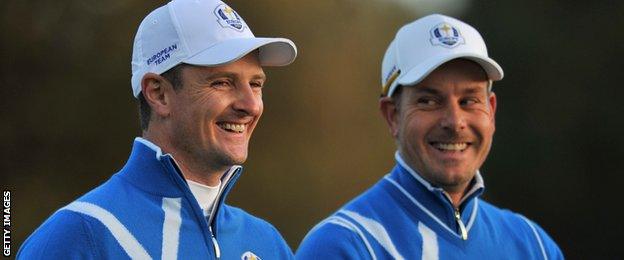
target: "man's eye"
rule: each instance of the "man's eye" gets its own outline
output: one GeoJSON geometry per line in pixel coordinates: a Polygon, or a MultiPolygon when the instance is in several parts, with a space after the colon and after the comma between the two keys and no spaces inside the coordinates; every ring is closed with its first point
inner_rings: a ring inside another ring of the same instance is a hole
{"type": "Polygon", "coordinates": [[[468,99],[462,100],[461,104],[464,105],[473,105],[479,103],[479,100],[475,98],[472,98],[468,99]]]}
{"type": "Polygon", "coordinates": [[[222,80],[218,80],[220,81],[215,81],[211,83],[211,86],[214,87],[226,87],[230,86],[230,83],[228,81],[222,80]]]}
{"type": "Polygon", "coordinates": [[[417,103],[421,105],[433,106],[434,105],[437,103],[433,98],[421,98],[417,100],[417,103]]]}
{"type": "Polygon", "coordinates": [[[263,87],[263,83],[261,82],[251,82],[250,85],[251,87],[256,88],[261,88],[263,87]]]}

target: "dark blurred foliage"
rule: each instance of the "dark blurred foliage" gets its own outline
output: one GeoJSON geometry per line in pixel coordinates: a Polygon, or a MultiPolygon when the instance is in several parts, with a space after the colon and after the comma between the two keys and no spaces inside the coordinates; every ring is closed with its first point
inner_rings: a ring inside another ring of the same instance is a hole
{"type": "MultiPolygon", "coordinates": [[[[498,205],[521,213],[536,221],[550,233],[570,259],[611,259],[624,256],[616,243],[624,233],[623,214],[617,201],[620,185],[624,184],[624,136],[618,132],[624,127],[622,98],[624,94],[620,59],[624,57],[624,1],[569,1],[543,0],[539,1],[469,1],[466,9],[453,15],[475,26],[486,39],[490,53],[505,69],[506,79],[494,85],[498,97],[497,128],[493,149],[483,169],[487,190],[484,198],[498,205]]],[[[230,4],[242,15],[258,36],[280,36],[292,39],[299,47],[299,59],[289,67],[265,69],[270,78],[265,90],[265,112],[252,140],[250,155],[245,172],[228,201],[272,222],[294,248],[313,225],[381,178],[393,165],[394,144],[377,110],[381,58],[388,44],[400,26],[428,13],[446,11],[409,9],[384,0],[268,1],[231,0],[230,4]]],[[[33,0],[5,0],[0,8],[0,139],[0,167],[2,187],[13,191],[13,239],[15,248],[46,218],[56,210],[107,179],[125,163],[134,137],[140,135],[136,105],[130,90],[130,62],[132,41],[138,24],[145,15],[165,1],[114,0],[108,1],[84,0],[53,1],[33,0]]]]}

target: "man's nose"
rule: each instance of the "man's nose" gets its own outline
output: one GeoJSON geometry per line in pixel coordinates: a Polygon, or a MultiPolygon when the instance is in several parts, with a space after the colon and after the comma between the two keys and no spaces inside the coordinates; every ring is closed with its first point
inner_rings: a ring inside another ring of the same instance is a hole
{"type": "Polygon", "coordinates": [[[459,104],[448,104],[445,108],[441,119],[440,124],[443,129],[448,130],[454,132],[460,132],[466,128],[466,121],[465,116],[459,104]]]}
{"type": "Polygon", "coordinates": [[[256,92],[262,90],[254,90],[250,84],[246,83],[240,85],[237,89],[236,99],[233,104],[233,108],[237,111],[243,112],[248,115],[255,116],[259,115],[262,109],[262,100],[261,93],[256,92]]]}

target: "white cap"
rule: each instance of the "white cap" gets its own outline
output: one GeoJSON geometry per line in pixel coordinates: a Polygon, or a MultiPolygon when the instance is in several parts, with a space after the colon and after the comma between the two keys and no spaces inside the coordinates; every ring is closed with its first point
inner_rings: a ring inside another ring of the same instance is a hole
{"type": "Polygon", "coordinates": [[[226,64],[238,60],[254,50],[259,49],[259,58],[261,66],[284,66],[293,62],[297,54],[297,49],[292,41],[282,38],[261,38],[255,37],[246,23],[234,10],[220,0],[173,0],[166,5],[158,8],[145,17],[139,27],[134,42],[132,61],[132,77],[131,81],[134,96],[137,97],[141,91],[141,80],[146,73],[153,73],[160,74],[181,63],[205,66],[214,66],[226,64]]]}
{"type": "Polygon", "coordinates": [[[503,70],[496,62],[488,57],[487,49],[484,41],[478,31],[466,23],[450,17],[438,14],[432,14],[417,20],[402,27],[397,33],[394,40],[390,44],[383,59],[381,72],[382,96],[392,96],[398,86],[415,85],[421,81],[440,65],[457,58],[462,58],[474,61],[481,65],[490,80],[495,81],[503,79],[503,70]]]}

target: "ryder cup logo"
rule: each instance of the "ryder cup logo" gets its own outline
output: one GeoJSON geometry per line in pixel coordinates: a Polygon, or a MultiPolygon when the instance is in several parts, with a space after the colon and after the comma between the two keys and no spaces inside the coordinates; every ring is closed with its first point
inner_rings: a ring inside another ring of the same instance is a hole
{"type": "Polygon", "coordinates": [[[242,256],[241,254],[241,260],[261,260],[260,258],[253,253],[249,251],[245,252],[242,256]]]}
{"type": "Polygon", "coordinates": [[[440,45],[448,48],[452,48],[464,43],[464,38],[460,34],[459,30],[452,26],[446,23],[442,23],[434,27],[431,31],[431,38],[430,40],[433,45],[440,45]]]}
{"type": "Polygon", "coordinates": [[[239,15],[230,7],[225,4],[221,4],[216,8],[214,12],[218,19],[217,20],[221,26],[227,28],[231,28],[237,31],[243,31],[245,27],[245,24],[239,15]]]}

